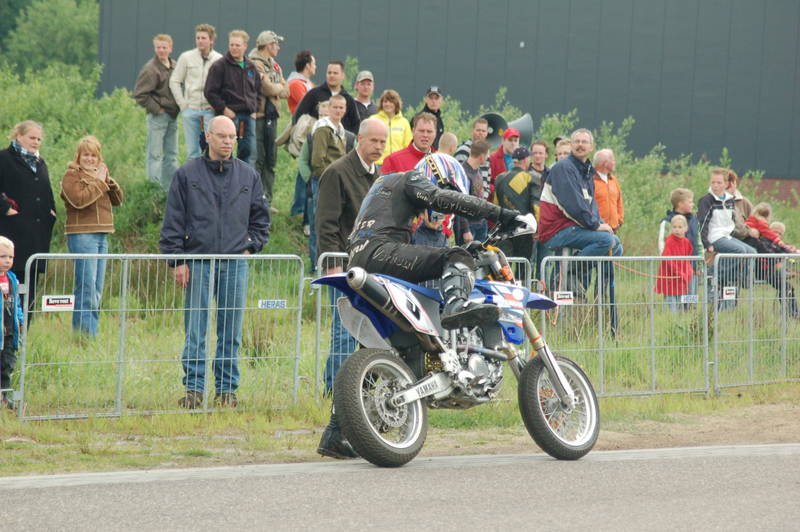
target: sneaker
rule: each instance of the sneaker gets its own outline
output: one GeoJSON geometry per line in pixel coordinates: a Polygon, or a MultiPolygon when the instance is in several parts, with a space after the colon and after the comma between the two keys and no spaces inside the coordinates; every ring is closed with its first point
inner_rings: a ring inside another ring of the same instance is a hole
{"type": "Polygon", "coordinates": [[[310,237],[310,226],[308,225],[304,225],[303,228],[303,233],[306,237],[310,237]]]}
{"type": "Polygon", "coordinates": [[[236,394],[231,392],[224,392],[222,393],[218,393],[215,397],[215,402],[220,405],[218,406],[236,408],[238,405],[238,400],[236,394]]]}
{"type": "Polygon", "coordinates": [[[338,459],[352,459],[360,457],[352,446],[342,434],[337,426],[333,426],[329,424],[324,431],[317,449],[317,453],[323,456],[338,459]]]}
{"type": "Polygon", "coordinates": [[[272,206],[270,208],[270,213],[273,214],[279,214],[280,211],[276,208],[272,206]]]}
{"type": "Polygon", "coordinates": [[[192,390],[187,390],[185,396],[178,400],[178,404],[181,408],[192,409],[196,409],[202,407],[203,401],[203,393],[198,391],[192,390]]]}

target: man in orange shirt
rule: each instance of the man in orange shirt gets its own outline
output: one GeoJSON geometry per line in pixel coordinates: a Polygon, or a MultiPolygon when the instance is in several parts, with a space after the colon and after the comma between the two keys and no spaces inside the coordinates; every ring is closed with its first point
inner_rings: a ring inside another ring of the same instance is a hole
{"type": "Polygon", "coordinates": [[[597,151],[593,159],[595,196],[600,216],[612,229],[616,233],[619,227],[623,224],[624,216],[624,208],[619,181],[612,173],[615,169],[615,158],[612,149],[602,149],[597,151]]]}

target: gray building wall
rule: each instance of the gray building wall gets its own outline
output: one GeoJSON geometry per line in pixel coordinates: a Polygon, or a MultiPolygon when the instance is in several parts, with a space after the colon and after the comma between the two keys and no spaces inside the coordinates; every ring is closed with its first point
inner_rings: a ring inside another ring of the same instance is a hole
{"type": "Polygon", "coordinates": [[[286,72],[291,72],[294,54],[301,49],[312,49],[320,66],[316,79],[323,82],[326,60],[354,56],[376,76],[376,89],[395,88],[409,102],[417,102],[428,85],[437,84],[469,110],[494,101],[498,86],[508,86],[508,101],[531,113],[537,123],[543,115],[577,108],[583,127],[596,127],[604,120],[618,123],[630,114],[637,119],[629,145],[639,154],[662,142],[671,156],[707,153],[715,160],[724,146],[730,149],[737,169],[763,169],[768,177],[800,178],[800,3],[796,0],[558,0],[336,0],[101,0],[100,57],[105,66],[100,91],[121,87],[132,88],[139,69],[152,55],[152,35],[168,32],[175,41],[175,55],[194,46],[193,27],[200,23],[213,23],[219,34],[215,48],[224,53],[229,30],[241,28],[251,34],[251,44],[262,29],[272,29],[286,37],[278,60],[286,72]]]}

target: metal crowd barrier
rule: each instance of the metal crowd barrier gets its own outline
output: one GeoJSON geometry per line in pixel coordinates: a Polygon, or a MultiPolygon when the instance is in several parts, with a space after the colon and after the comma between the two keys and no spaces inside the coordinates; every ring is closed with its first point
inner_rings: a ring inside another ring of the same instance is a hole
{"type": "MultiPolygon", "coordinates": [[[[34,270],[40,269],[32,309],[26,313],[17,369],[18,416],[25,420],[95,416],[118,416],[181,410],[177,400],[185,395],[181,358],[186,338],[185,289],[176,284],[169,261],[175,261],[176,255],[117,255],[40,254],[32,256],[26,265],[26,280],[34,270]],[[92,336],[91,311],[76,311],[75,267],[91,264],[98,260],[105,261],[105,281],[97,317],[97,336],[92,336]]],[[[301,373],[312,370],[301,365],[300,344],[302,326],[303,260],[295,255],[181,255],[179,259],[191,267],[196,300],[192,316],[206,319],[192,322],[195,333],[190,368],[205,367],[205,374],[194,379],[194,386],[204,391],[201,402],[188,410],[205,411],[220,407],[215,400],[217,375],[226,387],[221,392],[233,391],[235,379],[231,357],[237,337],[230,335],[232,345],[220,347],[225,359],[214,365],[220,331],[224,339],[237,330],[237,319],[243,320],[238,357],[239,383],[236,392],[240,408],[282,408],[292,403],[298,396],[301,373]],[[233,281],[236,274],[241,276],[239,285],[233,281]],[[244,295],[237,287],[245,285],[244,295]]],[[[25,309],[30,296],[25,294],[25,309]]]]}
{"type": "Polygon", "coordinates": [[[552,349],[578,361],[589,375],[598,394],[603,396],[649,394],[676,392],[707,391],[709,384],[709,358],[705,271],[705,263],[698,257],[671,257],[668,262],[662,257],[599,257],[549,256],[542,261],[540,279],[548,294],[560,304],[557,308],[541,314],[542,331],[552,349]]]}
{"type": "MultiPolygon", "coordinates": [[[[509,259],[523,283],[554,298],[560,306],[541,313],[542,331],[553,349],[578,361],[588,373],[600,396],[639,395],[681,392],[718,392],[725,387],[800,380],[800,321],[794,285],[796,255],[717,255],[710,267],[698,257],[547,257],[542,261],[538,283],[531,284],[531,265],[526,259],[509,259]]],[[[41,268],[31,310],[26,312],[13,388],[20,419],[44,419],[186,411],[176,401],[185,394],[181,356],[185,346],[185,289],[176,285],[168,262],[174,255],[100,255],[44,254],[30,257],[26,274],[41,268]],[[102,259],[107,265],[96,336],[74,331],[75,261],[102,259]]],[[[302,258],[292,255],[219,256],[182,256],[181,260],[208,265],[207,302],[208,320],[201,334],[206,343],[201,358],[205,363],[202,402],[189,411],[216,410],[214,364],[218,327],[224,327],[229,314],[217,314],[218,268],[233,261],[247,263],[247,287],[242,310],[243,330],[238,359],[240,380],[237,392],[240,408],[282,408],[295,401],[300,394],[319,397],[326,387],[325,368],[332,348],[342,361],[355,347],[335,325],[334,297],[326,287],[315,291],[314,336],[302,337],[304,283],[302,258]],[[315,356],[301,356],[301,345],[315,356]]],[[[318,260],[320,275],[335,267],[346,269],[345,253],[324,253],[318,260]]]]}
{"type": "Polygon", "coordinates": [[[716,274],[712,277],[713,349],[715,393],[726,387],[800,380],[800,318],[793,280],[797,275],[796,260],[800,259],[800,255],[785,254],[753,255],[717,254],[712,265],[716,274]]]}

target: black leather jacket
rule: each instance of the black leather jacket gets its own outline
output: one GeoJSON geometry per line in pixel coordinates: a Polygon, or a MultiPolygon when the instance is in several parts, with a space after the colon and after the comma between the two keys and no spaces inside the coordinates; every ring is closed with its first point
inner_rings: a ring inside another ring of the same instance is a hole
{"type": "Polygon", "coordinates": [[[487,219],[498,222],[501,214],[501,208],[484,200],[452,190],[441,189],[416,170],[403,173],[397,173],[380,176],[371,187],[361,206],[349,239],[349,251],[366,244],[366,240],[379,241],[393,241],[407,244],[411,242],[411,225],[413,218],[429,208],[442,213],[451,213],[474,219],[487,219]]]}

